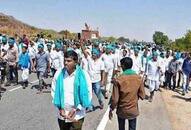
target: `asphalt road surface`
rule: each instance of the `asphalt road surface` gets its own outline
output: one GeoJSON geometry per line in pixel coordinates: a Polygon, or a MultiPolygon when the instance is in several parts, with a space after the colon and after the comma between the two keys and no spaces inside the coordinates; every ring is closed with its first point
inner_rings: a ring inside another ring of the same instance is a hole
{"type": "MultiPolygon", "coordinates": [[[[36,74],[31,74],[29,80],[33,84],[29,84],[28,88],[24,89],[19,85],[7,87],[3,87],[7,89],[3,94],[0,103],[0,130],[59,130],[57,122],[56,112],[52,103],[52,99],[50,93],[50,88],[44,90],[42,94],[36,94],[38,86],[38,82],[36,74]]],[[[152,103],[148,103],[148,101],[144,101],[140,102],[140,106],[141,114],[138,120],[138,130],[171,130],[171,128],[167,113],[160,93],[158,93],[152,103]]],[[[116,115],[112,121],[108,121],[108,100],[105,101],[105,105],[103,110],[101,110],[96,106],[98,106],[98,102],[94,94],[93,99],[93,103],[95,106],[95,110],[87,114],[85,121],[83,125],[83,130],[117,130],[118,128],[117,124],[116,115]]],[[[47,79],[47,83],[51,83],[51,79],[47,79]]]]}

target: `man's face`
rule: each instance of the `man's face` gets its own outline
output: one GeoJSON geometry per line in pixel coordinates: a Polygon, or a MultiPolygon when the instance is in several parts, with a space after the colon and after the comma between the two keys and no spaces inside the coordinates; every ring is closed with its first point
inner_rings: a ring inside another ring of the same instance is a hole
{"type": "Polygon", "coordinates": [[[127,55],[127,51],[124,50],[123,52],[123,56],[126,56],[127,55]]]}
{"type": "Polygon", "coordinates": [[[167,52],[166,55],[167,59],[170,55],[170,52],[167,52]]]}
{"type": "Polygon", "coordinates": [[[13,44],[9,44],[9,46],[11,49],[14,45],[13,44]]]}
{"type": "Polygon", "coordinates": [[[94,60],[98,58],[97,57],[96,54],[92,53],[92,57],[94,60]]]}
{"type": "Polygon", "coordinates": [[[157,61],[157,56],[153,56],[153,61],[157,61]]]}
{"type": "Polygon", "coordinates": [[[43,48],[38,48],[38,51],[41,52],[43,51],[43,48]]]}
{"type": "Polygon", "coordinates": [[[138,52],[134,52],[134,55],[137,56],[138,56],[138,52]]]}
{"type": "Polygon", "coordinates": [[[76,66],[76,62],[72,59],[74,58],[69,57],[64,59],[64,64],[67,70],[70,72],[73,70],[75,70],[76,66]]]}
{"type": "Polygon", "coordinates": [[[25,53],[27,49],[24,47],[22,49],[23,54],[24,53],[25,53]]]}
{"type": "Polygon", "coordinates": [[[60,48],[55,48],[55,49],[58,53],[60,50],[60,48]]]}

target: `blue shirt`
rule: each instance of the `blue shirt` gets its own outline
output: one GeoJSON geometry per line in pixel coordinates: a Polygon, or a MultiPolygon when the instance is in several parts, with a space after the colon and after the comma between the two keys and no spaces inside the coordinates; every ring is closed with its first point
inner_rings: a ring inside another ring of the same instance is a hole
{"type": "Polygon", "coordinates": [[[191,73],[191,60],[190,60],[187,58],[186,58],[183,63],[182,69],[184,74],[186,74],[188,77],[191,73]]]}
{"type": "Polygon", "coordinates": [[[47,65],[49,61],[49,55],[45,52],[41,52],[43,53],[37,53],[35,57],[36,57],[36,68],[37,66],[36,70],[40,72],[46,72],[47,68],[47,65]]]}
{"type": "Polygon", "coordinates": [[[30,66],[30,57],[28,52],[24,52],[26,53],[22,53],[19,55],[19,59],[18,63],[21,68],[29,68],[30,66]]]}

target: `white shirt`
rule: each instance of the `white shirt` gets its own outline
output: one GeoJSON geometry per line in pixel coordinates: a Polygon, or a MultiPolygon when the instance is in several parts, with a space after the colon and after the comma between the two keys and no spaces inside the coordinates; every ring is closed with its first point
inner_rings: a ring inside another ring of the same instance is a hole
{"type": "Polygon", "coordinates": [[[92,83],[95,83],[101,81],[101,71],[104,70],[104,64],[102,60],[101,59],[97,59],[95,62],[90,56],[87,57],[88,65],[88,72],[90,76],[92,83]]]}
{"type": "Polygon", "coordinates": [[[170,61],[174,58],[170,56],[167,58],[165,56],[164,60],[165,66],[165,71],[169,70],[168,69],[168,68],[170,61]]]}
{"type": "Polygon", "coordinates": [[[147,69],[146,74],[147,72],[147,78],[150,80],[158,81],[159,79],[160,72],[158,66],[159,68],[160,64],[159,61],[155,61],[155,62],[152,60],[151,59],[148,63],[147,69]]]}
{"type": "Polygon", "coordinates": [[[165,64],[166,60],[165,62],[164,58],[160,57],[158,57],[158,61],[160,62],[160,67],[162,72],[165,73],[166,67],[166,62],[165,64]]]}
{"type": "MultiPolygon", "coordinates": [[[[68,113],[74,106],[74,89],[73,85],[74,87],[75,72],[70,75],[69,76],[67,72],[66,71],[65,76],[63,80],[64,86],[64,96],[65,108],[65,112],[68,113]]],[[[75,115],[74,119],[79,120],[85,117],[86,113],[85,107],[84,109],[80,104],[77,108],[80,110],[76,112],[76,117],[75,115]]],[[[63,70],[61,69],[57,71],[52,81],[51,94],[54,100],[55,89],[56,85],[56,80],[61,72],[63,70]]],[[[87,72],[84,71],[84,72],[86,79],[88,87],[89,96],[90,98],[90,102],[92,99],[92,85],[90,81],[90,78],[87,72]]],[[[59,119],[64,120],[64,118],[59,114],[58,107],[57,109],[58,113],[58,117],[59,119]]],[[[71,122],[66,120],[65,120],[67,122],[71,122]]]]}
{"type": "Polygon", "coordinates": [[[57,70],[58,70],[64,67],[64,62],[63,53],[60,51],[58,51],[58,52],[54,50],[50,52],[50,56],[51,62],[52,63],[51,67],[57,70]]]}
{"type": "Polygon", "coordinates": [[[178,64],[178,70],[182,70],[182,67],[184,60],[185,59],[181,58],[177,60],[178,64]]]}
{"type": "Polygon", "coordinates": [[[144,57],[143,55],[143,59],[141,56],[141,71],[145,72],[146,70],[148,59],[148,57],[144,57]]]}
{"type": "Polygon", "coordinates": [[[84,57],[82,57],[81,65],[83,69],[87,72],[88,72],[88,62],[86,58],[84,57]]]}
{"type": "Polygon", "coordinates": [[[141,64],[142,66],[141,61],[141,60],[140,56],[135,57],[133,54],[131,57],[133,61],[133,64],[132,69],[138,74],[139,74],[141,70],[141,64]]]}
{"type": "Polygon", "coordinates": [[[34,59],[37,52],[37,49],[35,45],[33,46],[29,46],[29,53],[31,57],[31,59],[34,59]]]}
{"type": "Polygon", "coordinates": [[[117,58],[116,60],[113,54],[110,54],[108,55],[104,53],[101,57],[101,58],[104,63],[105,68],[105,72],[107,72],[111,70],[117,70],[117,58]]]}
{"type": "Polygon", "coordinates": [[[4,60],[7,59],[7,55],[6,55],[3,57],[2,57],[7,51],[9,47],[9,45],[7,44],[4,45],[3,43],[1,46],[1,56],[4,60]]]}

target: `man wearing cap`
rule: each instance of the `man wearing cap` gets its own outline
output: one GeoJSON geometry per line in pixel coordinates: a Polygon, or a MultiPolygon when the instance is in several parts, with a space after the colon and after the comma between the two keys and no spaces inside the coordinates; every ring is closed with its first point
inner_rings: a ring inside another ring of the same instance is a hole
{"type": "Polygon", "coordinates": [[[51,64],[51,68],[52,76],[54,77],[55,74],[57,70],[58,70],[64,67],[64,61],[63,54],[61,50],[61,43],[60,42],[56,42],[55,45],[55,50],[51,51],[50,54],[51,64]]]}
{"type": "Polygon", "coordinates": [[[112,86],[111,82],[114,77],[116,69],[117,71],[118,69],[117,62],[113,54],[112,53],[113,49],[114,49],[111,45],[107,45],[106,48],[106,52],[103,54],[102,54],[101,58],[104,63],[105,68],[104,72],[105,70],[105,80],[106,82],[104,83],[105,87],[105,98],[107,99],[109,95],[111,84],[112,86]]]}
{"type": "Polygon", "coordinates": [[[178,71],[178,63],[175,55],[172,60],[170,62],[168,66],[168,74],[169,74],[167,78],[167,86],[170,88],[168,89],[172,89],[174,91],[176,87],[176,75],[178,71]],[[171,85],[171,81],[173,81],[173,88],[171,85]]]}
{"type": "MultiPolygon", "coordinates": [[[[28,48],[30,57],[31,57],[32,61],[33,65],[34,64],[36,53],[37,55],[37,47],[34,45],[37,44],[33,41],[30,41],[30,44],[28,48]]],[[[32,66],[31,69],[32,71],[32,66]]]]}
{"type": "Polygon", "coordinates": [[[7,37],[6,36],[2,36],[2,42],[1,40],[2,43],[0,47],[1,47],[0,52],[0,58],[2,63],[3,61],[3,68],[4,68],[1,72],[2,76],[2,80],[1,83],[3,83],[5,79],[6,75],[6,67],[7,69],[6,64],[7,66],[6,57],[7,51],[9,47],[7,44],[7,37]]]}
{"type": "Polygon", "coordinates": [[[14,43],[15,45],[15,39],[12,37],[11,36],[8,40],[9,47],[7,51],[7,58],[6,56],[7,62],[7,81],[6,86],[10,86],[10,81],[13,80],[13,73],[15,77],[15,83],[18,84],[18,72],[17,68],[18,58],[18,50],[19,49],[15,48],[14,43]]]}
{"type": "Polygon", "coordinates": [[[22,70],[22,76],[21,74],[22,81],[22,85],[24,90],[27,86],[28,88],[28,82],[29,72],[30,66],[33,66],[33,64],[30,56],[28,50],[27,52],[28,46],[26,44],[22,44],[22,52],[19,56],[19,60],[18,65],[21,70],[22,70]]]}
{"type": "Polygon", "coordinates": [[[159,89],[159,87],[160,81],[159,83],[160,69],[161,69],[159,65],[160,65],[160,64],[157,58],[158,56],[158,55],[156,52],[152,54],[152,59],[148,61],[147,69],[146,72],[148,85],[150,93],[149,102],[153,102],[152,101],[154,95],[154,91],[159,89]]]}
{"type": "MultiPolygon", "coordinates": [[[[100,109],[103,109],[104,104],[103,99],[104,101],[104,96],[102,95],[101,86],[103,86],[104,82],[104,64],[102,60],[100,58],[100,51],[96,48],[92,48],[92,57],[90,57],[83,47],[82,45],[82,51],[85,56],[86,60],[87,58],[88,68],[88,73],[90,76],[92,84],[92,88],[94,91],[98,99],[100,107],[100,109]]],[[[93,105],[90,109],[91,112],[93,109],[93,105]]]]}
{"type": "MultiPolygon", "coordinates": [[[[44,50],[44,46],[43,44],[39,44],[38,47],[38,52],[35,57],[34,67],[35,65],[36,67],[37,76],[39,80],[39,92],[36,94],[40,94],[41,93],[43,88],[46,87],[46,84],[44,80],[46,76],[47,72],[50,72],[50,65],[49,56],[44,50]]],[[[33,70],[35,71],[35,69],[33,66],[33,70]]]]}
{"type": "Polygon", "coordinates": [[[141,70],[141,59],[139,55],[139,50],[137,49],[134,50],[134,55],[131,56],[131,57],[133,61],[133,65],[132,69],[138,74],[140,74],[141,70]]]}

